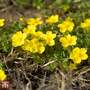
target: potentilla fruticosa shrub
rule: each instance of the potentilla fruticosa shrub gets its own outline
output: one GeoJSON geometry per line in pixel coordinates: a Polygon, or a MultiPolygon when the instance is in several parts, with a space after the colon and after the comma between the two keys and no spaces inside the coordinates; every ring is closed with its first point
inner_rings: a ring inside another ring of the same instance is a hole
{"type": "Polygon", "coordinates": [[[46,60],[46,62],[49,62],[53,60],[57,61],[61,61],[63,64],[65,63],[67,67],[72,65],[75,66],[78,64],[80,64],[83,60],[87,60],[88,58],[88,50],[89,46],[88,44],[89,40],[88,40],[89,38],[87,34],[89,33],[90,25],[89,26],[90,20],[89,18],[88,18],[83,21],[77,26],[75,26],[75,24],[72,18],[68,17],[67,16],[64,20],[62,19],[57,15],[53,15],[44,19],[40,18],[31,18],[27,19],[21,18],[20,19],[25,25],[25,27],[19,31],[14,33],[11,38],[12,46],[16,48],[18,47],[22,49],[24,51],[28,53],[30,53],[30,55],[34,54],[40,56],[40,58],[44,58],[39,54],[47,55],[46,56],[43,57],[46,58],[50,59],[51,60],[46,60]],[[80,38],[83,37],[82,39],[80,38]],[[77,28],[79,29],[76,29],[77,28]]]}
{"type": "MultiPolygon", "coordinates": [[[[9,32],[8,37],[10,45],[12,48],[21,50],[24,52],[28,53],[32,57],[35,62],[35,63],[40,64],[43,66],[49,66],[50,69],[54,68],[54,69],[59,66],[62,67],[67,70],[68,69],[74,69],[78,68],[76,66],[83,62],[85,62],[85,60],[88,60],[88,54],[90,46],[90,35],[89,37],[90,31],[90,18],[86,18],[86,19],[81,21],[78,25],[74,22],[73,18],[69,17],[67,17],[64,19],[63,19],[57,15],[53,15],[43,18],[39,17],[35,18],[30,18],[26,19],[24,18],[20,18],[19,22],[15,22],[14,25],[14,27],[13,25],[10,27],[5,31],[4,32],[9,32]],[[11,29],[10,30],[10,31],[7,30],[11,29]],[[9,28],[11,28],[12,26],[12,29],[9,28]]],[[[6,76],[3,70],[1,68],[0,72],[3,74],[0,74],[0,80],[2,80],[6,78],[6,76]]],[[[4,27],[4,23],[5,21],[4,19],[0,19],[0,24],[1,32],[4,27]]],[[[3,34],[5,33],[1,33],[3,34]]],[[[3,50],[2,48],[1,50],[3,50]]]]}

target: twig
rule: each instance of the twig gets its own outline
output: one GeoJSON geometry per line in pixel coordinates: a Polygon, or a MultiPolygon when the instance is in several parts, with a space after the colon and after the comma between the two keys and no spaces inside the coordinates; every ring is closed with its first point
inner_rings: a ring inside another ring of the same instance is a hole
{"type": "Polygon", "coordinates": [[[14,6],[9,6],[7,7],[6,7],[0,10],[0,13],[4,12],[12,8],[14,6]]]}
{"type": "Polygon", "coordinates": [[[15,1],[13,0],[10,1],[13,3],[14,7],[15,6],[17,5],[15,1]]]}
{"type": "Polygon", "coordinates": [[[90,82],[90,80],[84,79],[81,77],[78,79],[85,82],[90,82]]]}
{"type": "Polygon", "coordinates": [[[10,75],[9,69],[7,65],[5,56],[4,55],[3,60],[4,62],[6,67],[9,74],[10,75]]]}
{"type": "Polygon", "coordinates": [[[54,60],[52,61],[51,61],[43,65],[42,68],[48,66],[50,64],[54,63],[56,61],[54,60]]]}
{"type": "Polygon", "coordinates": [[[88,69],[78,74],[81,75],[89,71],[90,71],[90,68],[88,68],[88,69]]]}
{"type": "Polygon", "coordinates": [[[46,76],[46,72],[43,79],[42,78],[41,84],[37,90],[42,90],[42,89],[45,85],[46,76]]]}
{"type": "Polygon", "coordinates": [[[11,48],[11,50],[9,54],[6,56],[8,57],[13,54],[13,48],[11,48]]]}
{"type": "Polygon", "coordinates": [[[89,68],[90,71],[90,67],[86,66],[86,67],[79,70],[72,75],[76,75],[80,74],[79,75],[83,73],[80,72],[85,72],[82,74],[86,73],[89,68]]]}
{"type": "Polygon", "coordinates": [[[64,73],[59,70],[59,74],[60,73],[62,77],[61,84],[61,90],[65,90],[65,78],[66,78],[64,74],[64,73]]]}
{"type": "Polygon", "coordinates": [[[60,77],[57,72],[55,72],[55,76],[57,81],[58,87],[57,86],[58,90],[60,90],[60,84],[61,80],[60,77]]]}
{"type": "Polygon", "coordinates": [[[26,86],[26,90],[32,90],[32,87],[30,79],[27,77],[23,64],[21,64],[23,68],[23,71],[24,75],[28,82],[26,86]],[[29,87],[30,85],[30,89],[29,87]]]}

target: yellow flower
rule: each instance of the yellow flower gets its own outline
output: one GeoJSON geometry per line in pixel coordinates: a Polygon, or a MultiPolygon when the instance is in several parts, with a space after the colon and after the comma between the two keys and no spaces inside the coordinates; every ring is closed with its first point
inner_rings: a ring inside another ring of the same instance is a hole
{"type": "Polygon", "coordinates": [[[47,31],[46,34],[46,36],[44,38],[46,42],[46,44],[49,44],[47,45],[51,46],[55,45],[55,43],[54,39],[56,36],[55,32],[54,35],[51,31],[47,31]]]}
{"type": "Polygon", "coordinates": [[[26,39],[22,47],[23,50],[28,51],[32,51],[30,50],[31,48],[31,44],[30,40],[26,39]]]}
{"type": "Polygon", "coordinates": [[[33,53],[37,53],[42,54],[45,50],[44,44],[43,43],[38,41],[39,40],[35,38],[31,40],[26,40],[23,46],[22,45],[23,50],[29,51],[29,52],[33,53]]]}
{"type": "Polygon", "coordinates": [[[45,35],[42,31],[38,31],[34,33],[34,36],[39,39],[42,40],[44,40],[45,35]]]}
{"type": "Polygon", "coordinates": [[[22,31],[19,31],[17,32],[13,35],[11,39],[12,39],[12,44],[15,48],[16,47],[20,46],[24,44],[24,40],[26,39],[26,34],[21,32],[22,31]]]}
{"type": "Polygon", "coordinates": [[[38,26],[36,25],[40,25],[44,22],[40,19],[42,18],[31,18],[26,21],[28,25],[33,25],[38,26]]]}
{"type": "Polygon", "coordinates": [[[83,22],[82,22],[80,26],[82,27],[80,28],[86,29],[90,29],[90,19],[89,18],[87,19],[83,22]]]}
{"type": "Polygon", "coordinates": [[[39,42],[37,43],[38,53],[41,54],[45,51],[45,47],[43,43],[41,42],[39,42]]]}
{"type": "Polygon", "coordinates": [[[67,18],[63,23],[59,24],[58,25],[59,29],[60,27],[60,32],[63,33],[65,33],[67,31],[71,32],[73,30],[74,26],[74,24],[70,18],[67,18]]]}
{"type": "Polygon", "coordinates": [[[37,45],[38,40],[37,39],[34,39],[30,40],[26,40],[23,46],[22,47],[24,50],[34,53],[38,52],[37,45]]]}
{"type": "Polygon", "coordinates": [[[62,37],[58,40],[62,43],[62,46],[66,48],[66,47],[74,45],[76,45],[77,36],[76,38],[76,36],[72,36],[69,34],[64,37],[62,37]]]}
{"type": "Polygon", "coordinates": [[[0,81],[2,81],[6,79],[6,75],[4,71],[0,69],[0,81]]]}
{"type": "Polygon", "coordinates": [[[34,34],[36,30],[36,26],[32,25],[28,25],[26,29],[25,27],[23,30],[24,33],[29,34],[34,34]]]}
{"type": "Polygon", "coordinates": [[[46,22],[50,24],[57,23],[59,19],[59,16],[57,15],[53,15],[47,18],[49,19],[46,19],[46,22]]]}
{"type": "Polygon", "coordinates": [[[4,26],[4,23],[5,19],[0,19],[0,27],[4,26]]]}
{"type": "Polygon", "coordinates": [[[88,51],[84,48],[81,48],[78,47],[74,48],[70,54],[70,59],[72,59],[74,63],[78,64],[83,60],[87,60],[88,56],[86,53],[88,51]]]}

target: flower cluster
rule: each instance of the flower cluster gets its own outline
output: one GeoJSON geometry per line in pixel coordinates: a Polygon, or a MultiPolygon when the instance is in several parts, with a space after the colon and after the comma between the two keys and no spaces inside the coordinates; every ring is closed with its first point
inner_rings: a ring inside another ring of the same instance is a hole
{"type": "MultiPolygon", "coordinates": [[[[23,20],[26,25],[27,26],[22,29],[22,30],[17,32],[12,35],[12,45],[13,47],[17,47],[20,46],[23,50],[33,53],[37,53],[42,54],[45,50],[46,48],[44,47],[49,46],[54,46],[55,44],[55,40],[58,40],[61,48],[62,46],[64,50],[65,49],[67,48],[68,52],[69,51],[68,54],[68,58],[72,60],[74,64],[78,64],[83,60],[87,60],[88,56],[87,53],[87,49],[83,47],[77,47],[77,44],[78,36],[72,33],[72,31],[75,32],[74,28],[75,26],[74,22],[73,21],[70,17],[67,18],[61,22],[59,22],[60,19],[58,15],[53,15],[47,18],[44,21],[40,18],[31,18],[26,20],[22,19],[21,20],[22,22],[23,20]],[[55,30],[54,31],[53,26],[57,28],[57,30],[55,30]],[[68,50],[69,48],[70,50],[68,50]]],[[[90,28],[90,19],[87,19],[83,22],[82,22],[80,26],[85,29],[86,28],[90,28]]],[[[59,48],[58,46],[57,48],[59,48]]],[[[72,63],[71,64],[72,66],[72,63]]]]}
{"type": "MultiPolygon", "coordinates": [[[[77,41],[78,37],[74,35],[67,34],[68,31],[68,33],[73,31],[75,25],[74,24],[74,23],[71,18],[66,18],[65,21],[61,22],[63,23],[58,24],[59,30],[59,31],[64,35],[60,37],[59,40],[64,48],[68,48],[70,46],[76,46],[77,45],[77,41]]],[[[87,60],[88,56],[86,53],[87,53],[87,49],[85,48],[74,47],[73,49],[72,47],[72,51],[68,50],[70,51],[69,56],[69,58],[74,62],[69,64],[76,66],[74,65],[77,64],[81,63],[82,60],[87,60]]],[[[83,29],[88,28],[90,27],[90,23],[89,25],[90,21],[90,19],[86,19],[84,23],[81,23],[81,28],[85,28],[83,29]]]]}
{"type": "Polygon", "coordinates": [[[45,48],[48,44],[48,46],[52,46],[56,44],[55,43],[54,39],[56,36],[57,35],[50,30],[46,30],[48,31],[46,33],[42,33],[44,32],[38,30],[38,26],[42,24],[44,22],[40,19],[42,18],[35,18],[37,19],[33,18],[31,18],[27,20],[26,21],[27,26],[25,28],[24,27],[22,31],[19,31],[14,34],[11,39],[12,39],[12,45],[15,47],[21,46],[23,50],[28,51],[33,53],[37,53],[42,54],[45,50],[45,48]]]}

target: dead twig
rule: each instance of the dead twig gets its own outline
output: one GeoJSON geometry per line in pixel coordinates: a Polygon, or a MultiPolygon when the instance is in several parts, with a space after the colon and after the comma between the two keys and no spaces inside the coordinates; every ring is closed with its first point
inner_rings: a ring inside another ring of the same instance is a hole
{"type": "Polygon", "coordinates": [[[84,74],[88,72],[89,70],[90,72],[90,68],[87,69],[79,73],[79,76],[84,74]]]}
{"type": "Polygon", "coordinates": [[[45,85],[46,76],[46,72],[43,79],[42,78],[41,84],[37,90],[42,90],[42,89],[45,85]]]}
{"type": "Polygon", "coordinates": [[[43,68],[49,65],[50,64],[54,63],[56,61],[54,60],[52,61],[51,61],[43,65],[42,68],[43,68]]]}
{"type": "Polygon", "coordinates": [[[4,12],[12,8],[13,6],[12,5],[7,7],[6,7],[0,10],[0,13],[4,12]]]}
{"type": "Polygon", "coordinates": [[[23,73],[28,82],[26,85],[26,90],[32,90],[32,87],[31,82],[26,73],[24,68],[23,64],[21,64],[23,69],[23,73]]]}
{"type": "Polygon", "coordinates": [[[58,90],[62,89],[60,88],[60,84],[61,80],[60,77],[56,71],[55,75],[57,82],[58,88],[57,86],[58,90]]]}
{"type": "Polygon", "coordinates": [[[64,73],[59,70],[59,74],[60,73],[62,77],[61,84],[61,90],[65,90],[65,77],[64,73]]]}

